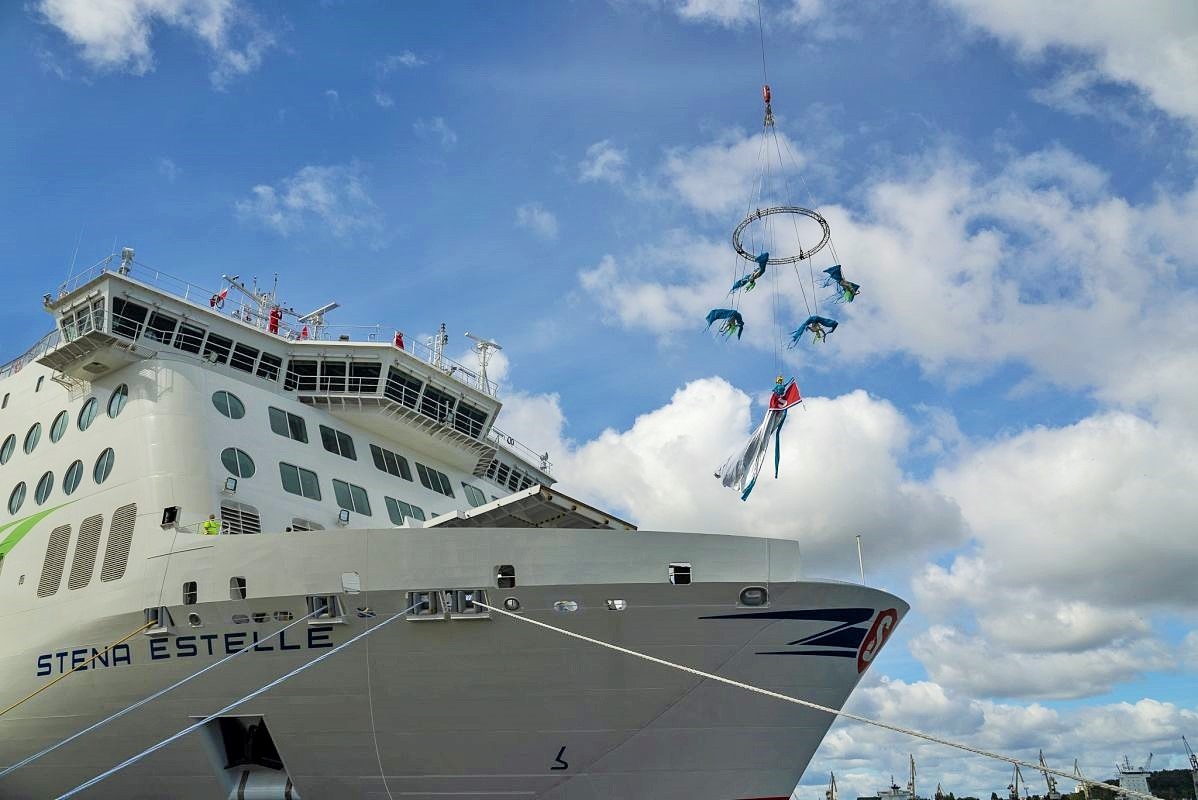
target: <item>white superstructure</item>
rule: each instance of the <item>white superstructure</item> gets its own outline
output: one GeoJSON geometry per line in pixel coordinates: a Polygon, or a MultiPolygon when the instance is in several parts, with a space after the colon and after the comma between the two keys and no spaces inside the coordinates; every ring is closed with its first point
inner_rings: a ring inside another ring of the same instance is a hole
{"type": "Polygon", "coordinates": [[[0,771],[233,652],[254,648],[129,715],[0,778],[0,798],[38,798],[58,795],[407,608],[405,617],[98,785],[83,796],[134,798],[544,798],[548,800],[751,800],[787,798],[832,720],[826,714],[748,694],[490,614],[475,599],[664,659],[839,708],[908,608],[899,598],[860,585],[800,580],[796,541],[644,530],[553,490],[549,460],[493,429],[501,405],[485,375],[445,359],[440,339],[430,351],[380,330],[362,341],[324,324],[325,308],[292,320],[255,289],[242,304],[143,268],[128,254],[118,264],[105,262],[44,299],[57,329],[0,373],[0,708],[17,704],[0,718],[0,771]],[[222,533],[203,534],[211,514],[222,533]]]}

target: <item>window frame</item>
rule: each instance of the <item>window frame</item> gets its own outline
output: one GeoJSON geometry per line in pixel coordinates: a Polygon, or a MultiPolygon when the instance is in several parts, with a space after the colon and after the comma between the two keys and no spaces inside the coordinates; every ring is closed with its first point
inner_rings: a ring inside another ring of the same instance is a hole
{"type": "Polygon", "coordinates": [[[285,437],[305,444],[309,444],[306,421],[303,417],[274,406],[268,406],[268,419],[272,432],[285,437]]]}
{"type": "Polygon", "coordinates": [[[76,418],[77,427],[81,431],[85,431],[93,424],[99,413],[99,407],[98,398],[93,395],[86,400],[80,409],[79,413],[76,418]]]}
{"type": "Polygon", "coordinates": [[[240,479],[245,479],[252,478],[256,473],[256,465],[252,457],[245,451],[235,447],[228,447],[221,450],[220,457],[222,464],[229,473],[240,479]],[[231,468],[229,462],[226,458],[226,455],[231,453],[236,469],[231,468]],[[243,460],[247,462],[249,467],[247,472],[243,469],[244,465],[243,460]]]}
{"type": "Polygon", "coordinates": [[[323,424],[318,424],[321,441],[325,450],[351,460],[357,461],[356,449],[352,437],[344,432],[323,424]]]}
{"type": "Polygon", "coordinates": [[[281,460],[279,464],[281,482],[284,490],[288,493],[320,502],[322,498],[320,489],[318,473],[281,460]],[[295,471],[295,485],[301,491],[295,491],[288,487],[288,483],[285,474],[285,467],[295,471]],[[315,488],[315,497],[305,493],[305,474],[311,476],[310,486],[315,488]]]}
{"type": "Polygon", "coordinates": [[[114,388],[110,396],[106,407],[108,416],[113,419],[117,418],[121,414],[128,402],[129,392],[129,388],[127,383],[122,383],[114,388]]]}
{"type": "Polygon", "coordinates": [[[224,389],[213,392],[211,399],[213,405],[219,413],[229,419],[236,420],[244,418],[246,411],[244,402],[236,395],[224,389]],[[234,413],[234,404],[235,403],[239,413],[234,413]],[[218,400],[218,396],[224,403],[224,408],[218,400]]]}
{"type": "Polygon", "coordinates": [[[115,461],[115,454],[113,448],[109,447],[103,450],[97,458],[94,464],[92,473],[93,479],[97,485],[101,485],[110,477],[115,461]],[[106,464],[101,475],[101,463],[106,464]]]}
{"type": "Polygon", "coordinates": [[[368,517],[372,516],[372,511],[367,490],[362,486],[334,478],[333,481],[334,495],[339,508],[368,517]]]}

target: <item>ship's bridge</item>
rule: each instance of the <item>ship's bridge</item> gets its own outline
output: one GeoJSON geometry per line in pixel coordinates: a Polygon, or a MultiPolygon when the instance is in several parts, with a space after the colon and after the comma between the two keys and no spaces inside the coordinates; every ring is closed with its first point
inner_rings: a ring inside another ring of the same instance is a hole
{"type": "Polygon", "coordinates": [[[45,308],[56,317],[57,330],[22,358],[56,370],[55,380],[72,388],[129,365],[165,352],[196,358],[212,369],[236,371],[273,385],[304,403],[383,435],[394,436],[397,424],[420,437],[422,449],[478,476],[519,471],[519,486],[552,483],[547,455],[539,456],[492,427],[501,406],[494,384],[484,376],[444,356],[440,347],[384,335],[381,326],[326,326],[320,316],[307,315],[292,322],[284,318],[271,296],[254,294],[251,302],[225,303],[228,293],[201,288],[132,262],[132,250],[116,268],[109,258],[44,297],[45,308]]]}

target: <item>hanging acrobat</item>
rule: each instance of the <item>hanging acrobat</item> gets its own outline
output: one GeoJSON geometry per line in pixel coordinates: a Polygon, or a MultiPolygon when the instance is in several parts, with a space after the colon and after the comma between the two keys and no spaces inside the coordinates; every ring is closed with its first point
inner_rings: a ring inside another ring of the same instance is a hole
{"type": "Polygon", "coordinates": [[[754,487],[772,439],[774,446],[774,477],[778,477],[780,462],[780,435],[787,416],[788,409],[802,401],[795,379],[784,380],[782,376],[778,376],[770,396],[765,417],[743,447],[716,471],[715,476],[720,479],[724,486],[737,489],[741,494],[742,501],[747,500],[754,487]]]}
{"type": "Polygon", "coordinates": [[[837,264],[822,271],[830,277],[825,279],[822,285],[825,288],[836,286],[837,294],[833,296],[832,302],[849,303],[853,301],[860,292],[860,285],[847,280],[843,277],[841,264],[837,264]]]}

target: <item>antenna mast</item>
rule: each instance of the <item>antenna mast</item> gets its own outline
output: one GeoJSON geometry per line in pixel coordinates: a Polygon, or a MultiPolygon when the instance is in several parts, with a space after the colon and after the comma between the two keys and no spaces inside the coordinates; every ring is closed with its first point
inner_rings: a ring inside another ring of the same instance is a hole
{"type": "Polygon", "coordinates": [[[490,384],[487,373],[487,366],[495,351],[504,349],[492,339],[484,339],[466,331],[465,336],[474,342],[474,349],[478,357],[481,381],[485,392],[491,394],[490,384]]]}

